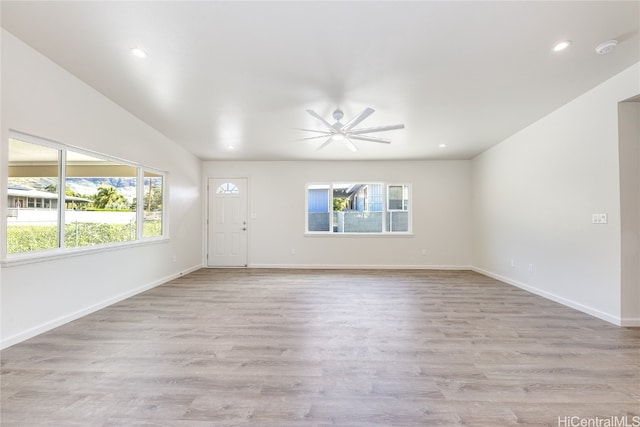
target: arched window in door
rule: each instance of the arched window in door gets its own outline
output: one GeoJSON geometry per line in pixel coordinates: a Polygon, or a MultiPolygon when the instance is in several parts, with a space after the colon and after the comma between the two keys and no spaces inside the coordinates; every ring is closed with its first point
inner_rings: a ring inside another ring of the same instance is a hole
{"type": "Polygon", "coordinates": [[[239,190],[237,186],[235,184],[227,182],[227,183],[220,184],[216,191],[216,194],[239,194],[239,190]]]}

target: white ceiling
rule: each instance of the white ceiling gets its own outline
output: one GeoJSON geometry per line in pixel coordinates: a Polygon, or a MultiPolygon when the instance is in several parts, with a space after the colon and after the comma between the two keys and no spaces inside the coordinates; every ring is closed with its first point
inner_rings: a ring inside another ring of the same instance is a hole
{"type": "Polygon", "coordinates": [[[640,60],[639,36],[640,2],[578,2],[418,2],[368,2],[176,1],[34,2],[2,0],[1,15],[3,27],[159,131],[203,159],[297,160],[302,159],[469,159],[640,60]],[[309,135],[293,128],[322,128],[304,109],[313,109],[329,120],[336,105],[341,107],[347,120],[369,106],[377,111],[358,127],[404,123],[407,128],[375,135],[393,139],[390,145],[359,141],[356,154],[337,141],[319,152],[315,150],[323,140],[295,141],[309,135]],[[610,55],[596,55],[595,46],[608,39],[618,39],[618,48],[610,55]],[[134,45],[144,48],[150,56],[142,60],[129,54],[134,45]],[[568,38],[573,44],[563,52],[552,52],[553,45],[568,38]]]}

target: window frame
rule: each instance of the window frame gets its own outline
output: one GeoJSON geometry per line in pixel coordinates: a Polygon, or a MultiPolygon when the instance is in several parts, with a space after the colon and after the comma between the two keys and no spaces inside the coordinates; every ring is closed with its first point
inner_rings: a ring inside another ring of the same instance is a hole
{"type": "Polygon", "coordinates": [[[3,218],[1,225],[3,229],[4,243],[0,249],[0,263],[4,266],[27,263],[111,250],[127,247],[137,246],[169,241],[168,203],[169,173],[163,170],[113,156],[31,135],[13,130],[9,130],[6,142],[6,153],[2,162],[2,190],[1,195],[4,199],[2,212],[3,218]],[[101,160],[135,168],[136,188],[136,237],[132,240],[74,247],[66,247],[64,243],[65,213],[66,199],[67,161],[69,152],[92,157],[101,160]],[[58,177],[58,185],[57,230],[58,238],[57,247],[24,252],[8,253],[7,240],[8,225],[7,218],[9,213],[8,198],[9,170],[9,142],[12,139],[60,151],[57,162],[58,177]],[[143,223],[144,209],[143,205],[145,172],[153,173],[162,177],[162,193],[161,234],[157,236],[143,236],[143,223]]]}
{"type": "Polygon", "coordinates": [[[305,227],[304,234],[307,236],[331,236],[354,237],[360,236],[365,237],[392,237],[413,236],[412,225],[412,185],[408,182],[401,183],[370,180],[342,180],[338,181],[316,181],[305,183],[305,227]],[[374,212],[381,212],[381,232],[338,232],[334,231],[332,226],[334,210],[334,186],[338,184],[367,185],[383,185],[383,191],[382,210],[374,212]],[[309,231],[309,190],[312,190],[314,186],[329,186],[328,192],[329,196],[328,205],[328,212],[330,220],[329,230],[325,231],[309,231]],[[406,209],[389,209],[389,189],[394,186],[401,186],[407,190],[407,196],[406,209]],[[407,231],[394,231],[388,230],[387,221],[387,215],[393,212],[407,212],[408,220],[407,231]]]}

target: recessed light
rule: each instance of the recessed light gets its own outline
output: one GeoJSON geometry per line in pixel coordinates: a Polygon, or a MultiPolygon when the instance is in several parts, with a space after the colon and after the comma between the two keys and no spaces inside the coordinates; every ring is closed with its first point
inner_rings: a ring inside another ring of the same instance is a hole
{"type": "Polygon", "coordinates": [[[234,146],[230,145],[228,145],[227,148],[229,150],[234,150],[235,148],[234,146]]]}
{"type": "Polygon", "coordinates": [[[447,145],[443,143],[441,143],[440,145],[439,143],[439,148],[445,148],[447,145]]]}
{"type": "Polygon", "coordinates": [[[571,41],[567,40],[563,41],[562,41],[556,44],[553,49],[556,53],[557,52],[564,50],[570,46],[571,45],[571,41]]]}
{"type": "Polygon", "coordinates": [[[147,58],[148,56],[147,52],[143,50],[143,49],[139,47],[135,47],[130,49],[131,54],[139,58],[147,58]]]}

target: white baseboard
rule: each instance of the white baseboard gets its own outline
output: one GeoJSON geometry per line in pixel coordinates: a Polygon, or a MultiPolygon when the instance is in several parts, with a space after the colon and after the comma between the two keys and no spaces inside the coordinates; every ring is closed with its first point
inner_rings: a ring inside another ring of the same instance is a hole
{"type": "Polygon", "coordinates": [[[138,294],[168,282],[198,269],[203,268],[201,264],[176,273],[120,294],[69,314],[62,316],[27,330],[3,339],[0,342],[0,349],[4,349],[38,335],[75,320],[138,294]]]}
{"type": "Polygon", "coordinates": [[[620,322],[620,326],[627,327],[640,327],[640,318],[622,318],[620,322]]]}
{"type": "Polygon", "coordinates": [[[281,269],[342,269],[347,270],[351,269],[356,270],[472,270],[472,266],[446,265],[369,265],[362,265],[322,264],[250,264],[248,268],[281,269]]]}
{"type": "MultiPolygon", "coordinates": [[[[476,272],[501,281],[540,296],[574,309],[606,321],[617,326],[640,326],[638,325],[625,325],[620,317],[606,313],[594,308],[566,298],[554,294],[537,288],[491,272],[477,267],[473,267],[472,270],[476,272]]],[[[625,319],[625,322],[632,322],[640,320],[640,319],[625,319]]]]}

